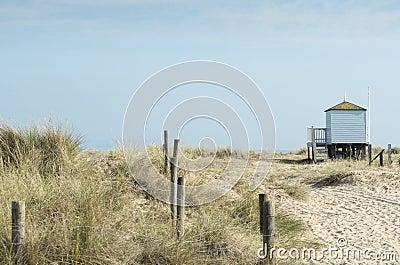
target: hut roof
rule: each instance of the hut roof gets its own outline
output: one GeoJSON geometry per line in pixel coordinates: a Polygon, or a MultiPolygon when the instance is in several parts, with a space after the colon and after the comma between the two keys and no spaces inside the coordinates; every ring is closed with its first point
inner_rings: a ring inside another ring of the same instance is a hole
{"type": "Polygon", "coordinates": [[[326,110],[325,111],[325,112],[333,110],[363,110],[365,111],[366,109],[350,102],[344,101],[343,102],[336,105],[326,110]]]}

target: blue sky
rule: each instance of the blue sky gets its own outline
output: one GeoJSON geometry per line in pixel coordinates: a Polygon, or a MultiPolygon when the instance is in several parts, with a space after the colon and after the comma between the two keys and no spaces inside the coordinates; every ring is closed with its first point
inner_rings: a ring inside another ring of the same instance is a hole
{"type": "Polygon", "coordinates": [[[396,1],[212,1],[106,0],[66,0],[4,1],[0,3],[0,119],[13,125],[22,126],[50,116],[71,125],[85,137],[85,148],[108,149],[117,147],[121,141],[123,116],[132,93],[148,77],[166,66],[188,60],[211,60],[226,63],[238,68],[250,76],[265,93],[275,118],[277,148],[281,150],[297,149],[306,143],[306,126],[325,126],[324,110],[340,102],[346,92],[348,101],[367,107],[367,89],[371,86],[372,104],[372,141],[374,145],[400,144],[398,114],[398,101],[400,97],[400,4],[396,1]]]}

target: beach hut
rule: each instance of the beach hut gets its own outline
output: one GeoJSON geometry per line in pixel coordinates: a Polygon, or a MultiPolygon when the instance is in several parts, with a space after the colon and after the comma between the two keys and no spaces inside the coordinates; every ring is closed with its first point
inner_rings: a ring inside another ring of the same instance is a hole
{"type": "Polygon", "coordinates": [[[366,149],[368,145],[367,136],[367,124],[366,109],[348,101],[344,100],[344,101],[332,107],[325,110],[326,116],[326,128],[318,128],[312,127],[308,128],[308,140],[307,145],[309,152],[309,159],[310,157],[310,148],[312,151],[312,159],[316,161],[317,153],[323,153],[327,154],[329,158],[343,158],[352,157],[365,159],[366,149]]]}
{"type": "Polygon", "coordinates": [[[366,109],[350,102],[344,101],[326,110],[325,109],[326,117],[326,146],[329,158],[349,157],[354,156],[358,158],[361,155],[365,159],[366,146],[368,145],[367,140],[367,128],[366,109]]]}

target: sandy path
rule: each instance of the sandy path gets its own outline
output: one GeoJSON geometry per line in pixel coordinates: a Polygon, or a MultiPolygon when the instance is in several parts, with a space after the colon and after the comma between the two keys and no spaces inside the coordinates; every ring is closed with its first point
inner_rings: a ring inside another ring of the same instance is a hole
{"type": "Polygon", "coordinates": [[[353,254],[344,254],[344,258],[329,259],[329,253],[322,263],[327,264],[400,264],[400,177],[393,175],[385,176],[378,175],[365,177],[355,176],[351,182],[333,186],[309,186],[310,198],[307,202],[292,201],[282,201],[288,211],[305,221],[309,226],[314,236],[318,238],[329,247],[338,248],[338,238],[341,245],[348,243],[343,247],[343,251],[358,249],[361,254],[359,261],[353,254]],[[385,255],[373,260],[376,255],[381,253],[385,255]],[[366,249],[370,249],[365,256],[364,253],[366,249]],[[391,256],[386,254],[395,254],[391,256]]]}

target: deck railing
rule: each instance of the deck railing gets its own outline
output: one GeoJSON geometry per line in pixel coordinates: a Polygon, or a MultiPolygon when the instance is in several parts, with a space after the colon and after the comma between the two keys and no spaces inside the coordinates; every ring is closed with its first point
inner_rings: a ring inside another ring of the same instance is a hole
{"type": "Polygon", "coordinates": [[[312,145],[313,141],[319,146],[324,145],[326,145],[326,128],[320,128],[310,127],[312,128],[307,128],[307,143],[308,145],[312,145]]]}

